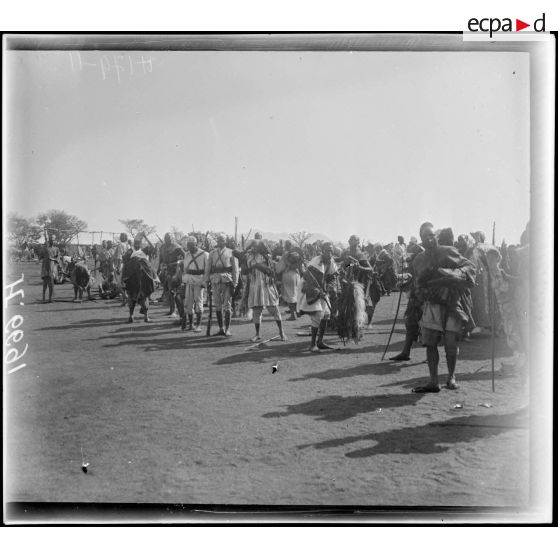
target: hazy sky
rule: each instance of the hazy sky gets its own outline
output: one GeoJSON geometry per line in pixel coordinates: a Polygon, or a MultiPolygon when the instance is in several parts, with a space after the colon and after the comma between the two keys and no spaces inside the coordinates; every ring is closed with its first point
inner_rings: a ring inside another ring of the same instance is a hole
{"type": "Polygon", "coordinates": [[[497,239],[516,243],[529,217],[529,59],[525,53],[203,52],[6,52],[7,90],[7,208],[29,217],[52,208],[63,209],[87,221],[90,230],[121,231],[120,218],[143,218],[162,235],[169,227],[224,230],[233,233],[235,215],[239,217],[239,232],[254,228],[275,232],[307,230],[344,241],[354,232],[369,240],[391,241],[399,234],[418,236],[419,223],[430,219],[437,227],[452,226],[455,234],[482,229],[489,236],[494,219],[497,224],[497,239]]]}

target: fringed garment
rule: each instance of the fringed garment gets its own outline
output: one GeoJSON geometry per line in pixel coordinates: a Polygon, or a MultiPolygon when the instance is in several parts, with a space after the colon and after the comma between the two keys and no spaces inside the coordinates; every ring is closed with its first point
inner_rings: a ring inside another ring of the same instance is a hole
{"type": "Polygon", "coordinates": [[[338,335],[343,341],[352,340],[357,344],[362,338],[363,332],[363,328],[366,322],[366,295],[365,284],[362,280],[367,281],[362,271],[358,265],[345,265],[343,275],[341,279],[341,293],[338,305],[337,327],[338,335]]]}

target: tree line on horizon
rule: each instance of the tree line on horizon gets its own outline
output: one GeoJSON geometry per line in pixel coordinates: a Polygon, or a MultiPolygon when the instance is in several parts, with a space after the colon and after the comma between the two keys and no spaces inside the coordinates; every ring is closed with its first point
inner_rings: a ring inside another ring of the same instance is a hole
{"type": "MultiPolygon", "coordinates": [[[[35,217],[27,218],[15,212],[9,212],[7,222],[8,239],[11,249],[22,250],[26,247],[33,247],[43,243],[47,236],[57,245],[62,246],[73,244],[90,244],[79,241],[79,235],[87,232],[87,222],[62,210],[53,209],[40,213],[35,217]]],[[[180,243],[189,235],[195,236],[199,243],[207,247],[215,245],[217,236],[222,235],[229,240],[237,240],[243,249],[247,242],[253,238],[254,233],[251,228],[247,233],[241,233],[240,240],[233,237],[221,231],[205,231],[193,230],[187,233],[178,227],[172,226],[169,231],[172,239],[180,243]]],[[[143,232],[147,237],[155,235],[160,243],[164,241],[157,232],[156,227],[148,224],[142,219],[119,219],[126,233],[133,238],[143,232]]],[[[299,231],[289,234],[289,238],[298,248],[303,248],[313,234],[305,231],[299,231]]],[[[274,245],[282,244],[282,242],[269,241],[274,245]]]]}

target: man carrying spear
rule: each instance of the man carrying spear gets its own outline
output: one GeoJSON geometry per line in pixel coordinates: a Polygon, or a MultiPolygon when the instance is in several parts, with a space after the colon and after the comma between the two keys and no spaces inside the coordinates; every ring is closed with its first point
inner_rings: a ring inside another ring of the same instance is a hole
{"type": "Polygon", "coordinates": [[[321,247],[322,253],[310,261],[299,285],[298,306],[299,310],[310,315],[312,327],[311,332],[311,342],[310,351],[317,352],[333,348],[324,343],[323,339],[331,312],[331,307],[328,295],[328,286],[334,279],[337,272],[337,267],[333,259],[333,245],[329,242],[324,242],[321,247]]]}

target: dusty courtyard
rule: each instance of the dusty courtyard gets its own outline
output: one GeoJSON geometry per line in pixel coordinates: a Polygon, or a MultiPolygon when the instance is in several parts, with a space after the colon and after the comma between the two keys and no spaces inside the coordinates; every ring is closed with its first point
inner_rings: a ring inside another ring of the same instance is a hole
{"type": "MultiPolygon", "coordinates": [[[[54,304],[41,304],[40,264],[23,263],[12,266],[8,283],[24,275],[25,306],[9,304],[5,316],[22,315],[24,338],[18,346],[28,345],[24,367],[4,377],[6,412],[6,501],[105,502],[290,505],[523,506],[529,499],[529,448],[528,395],[518,374],[499,371],[501,361],[510,357],[503,339],[497,339],[495,393],[492,389],[490,365],[490,337],[477,337],[461,345],[457,371],[459,391],[442,390],[439,394],[415,394],[410,390],[428,379],[424,348],[415,348],[408,363],[380,361],[397,305],[397,292],[380,300],[373,328],[359,345],[344,344],[333,335],[328,340],[343,350],[315,355],[306,350],[310,339],[296,335],[310,322],[307,316],[285,324],[289,342],[273,341],[258,350],[246,351],[254,327],[243,319],[234,319],[231,339],[179,331],[161,305],[152,307],[153,323],[126,323],[127,310],[112,300],[74,304],[71,284],[55,285],[54,304]],[[89,465],[87,475],[82,472],[82,454],[89,465]],[[279,362],[278,372],[272,375],[272,366],[279,362]]],[[[387,357],[401,348],[404,335],[403,306],[387,357]]],[[[276,334],[276,325],[267,316],[261,329],[265,338],[276,334]]],[[[441,373],[447,372],[442,348],[441,373]]]]}

